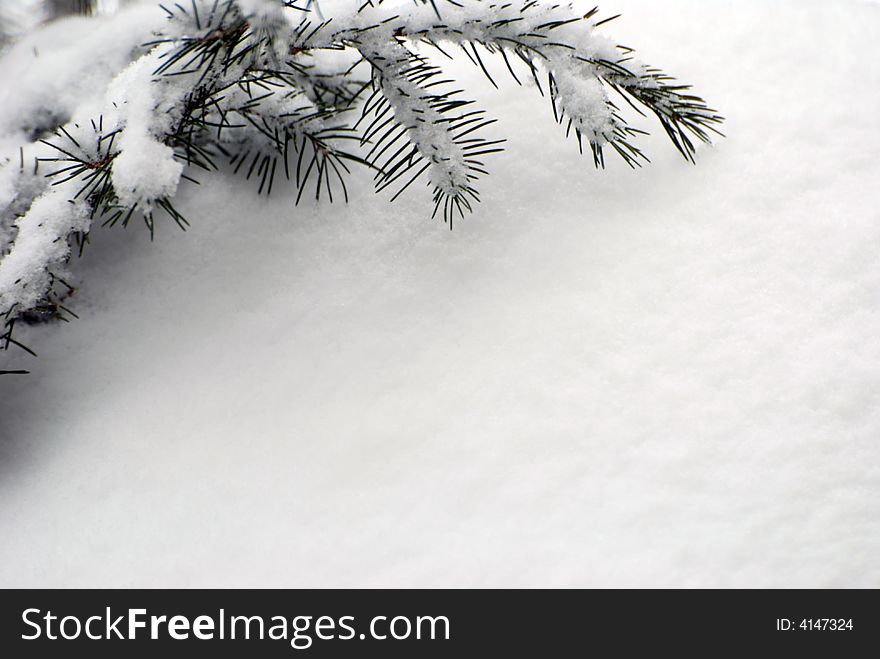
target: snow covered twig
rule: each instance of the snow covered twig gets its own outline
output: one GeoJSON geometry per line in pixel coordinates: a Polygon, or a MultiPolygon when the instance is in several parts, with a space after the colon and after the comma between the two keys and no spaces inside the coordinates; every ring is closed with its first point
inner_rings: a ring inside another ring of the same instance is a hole
{"type": "Polygon", "coordinates": [[[489,172],[484,158],[501,151],[503,141],[482,138],[481,131],[494,121],[457,90],[427,54],[461,52],[497,86],[484,60],[497,57],[516,84],[528,78],[550,98],[555,117],[583,148],[588,145],[596,166],[605,166],[605,148],[611,148],[633,168],[648,159],[633,141],[644,131],[628,125],[621,108],[654,114],[677,150],[692,162],[698,141],[707,142],[723,120],[703,100],[662,72],[636,61],[631,50],[604,36],[597,10],[528,0],[385,1],[303,0],[193,0],[168,7],[166,27],[133,52],[131,63],[104,89],[96,90],[92,116],[59,117],[57,125],[20,150],[19,162],[0,166],[0,311],[4,324],[0,349],[20,344],[12,335],[17,320],[65,316],[66,266],[73,247],[83,248],[95,219],[108,226],[142,219],[152,234],[159,211],[185,229],[188,223],[172,203],[181,181],[224,164],[258,183],[258,193],[270,193],[281,175],[297,188],[297,202],[308,189],[317,197],[348,199],[345,179],[352,165],[369,167],[379,190],[393,189],[393,199],[423,176],[433,192],[434,212],[450,224],[479,202],[476,180],[489,172]]]}

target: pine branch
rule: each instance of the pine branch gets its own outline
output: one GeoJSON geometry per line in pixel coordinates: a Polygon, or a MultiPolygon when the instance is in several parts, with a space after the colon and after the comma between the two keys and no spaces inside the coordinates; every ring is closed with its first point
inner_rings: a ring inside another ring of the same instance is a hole
{"type": "Polygon", "coordinates": [[[467,108],[473,102],[457,98],[458,91],[445,89],[451,81],[440,78],[441,70],[407,49],[398,35],[388,40],[372,35],[371,39],[357,42],[357,48],[373,68],[373,93],[364,105],[361,121],[364,125],[361,141],[373,145],[366,157],[378,170],[375,176],[379,190],[394,186],[398,189],[391,200],[396,198],[425,172],[429,174],[429,184],[434,190],[434,215],[442,207],[444,220],[452,224],[453,214],[472,210],[471,201],[479,201],[478,194],[472,184],[479,174],[486,173],[478,157],[501,149],[495,147],[500,141],[488,141],[476,135],[477,131],[495,121],[485,118],[482,110],[459,111],[467,108]]]}
{"type": "Polygon", "coordinates": [[[312,0],[190,0],[163,7],[168,17],[165,29],[133,52],[133,62],[104,90],[97,91],[105,109],[97,117],[60,121],[52,134],[22,148],[18,162],[0,165],[13,195],[0,203],[0,305],[4,323],[0,349],[27,348],[12,336],[16,321],[31,322],[72,316],[65,304],[73,289],[63,281],[71,252],[84,250],[94,219],[106,226],[126,225],[140,217],[153,235],[159,211],[184,230],[189,224],[172,201],[182,181],[198,183],[198,174],[225,169],[255,182],[257,194],[271,194],[282,177],[295,188],[297,204],[304,196],[348,201],[346,179],[354,165],[372,170],[378,190],[393,190],[392,201],[424,176],[432,191],[434,212],[450,224],[478,202],[477,180],[488,173],[485,157],[501,152],[503,140],[484,137],[482,131],[495,121],[468,101],[427,54],[463,54],[497,87],[501,81],[487,61],[494,58],[516,85],[530,79],[550,101],[554,117],[584,152],[586,141],[595,165],[603,168],[608,146],[633,168],[648,160],[635,142],[645,132],[628,124],[624,110],[653,115],[680,154],[693,163],[697,142],[708,142],[724,120],[698,96],[664,72],[638,62],[631,51],[600,34],[615,17],[600,19],[596,9],[580,15],[567,5],[486,0],[419,0],[403,6],[369,0],[346,10],[334,4],[332,15],[312,0]]]}

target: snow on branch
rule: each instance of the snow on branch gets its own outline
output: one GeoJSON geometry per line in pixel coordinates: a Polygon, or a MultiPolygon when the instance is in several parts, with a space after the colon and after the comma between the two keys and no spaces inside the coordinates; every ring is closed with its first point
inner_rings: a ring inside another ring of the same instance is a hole
{"type": "Polygon", "coordinates": [[[358,42],[357,48],[372,67],[374,92],[364,105],[362,118],[367,119],[361,142],[373,145],[367,156],[378,170],[376,176],[381,190],[408,176],[392,200],[427,170],[430,186],[434,189],[435,215],[442,206],[444,219],[451,222],[453,213],[471,209],[471,199],[479,201],[478,194],[470,183],[481,173],[486,173],[477,157],[500,150],[496,145],[501,142],[468,136],[495,120],[485,119],[481,110],[457,112],[471,103],[458,99],[455,91],[436,91],[450,81],[437,78],[443,72],[403,46],[401,36],[374,30],[358,42]]]}
{"type": "MultiPolygon", "coordinates": [[[[0,313],[6,319],[0,349],[17,343],[11,333],[17,319],[27,319],[35,312],[62,317],[67,262],[73,246],[83,247],[95,218],[105,225],[126,224],[140,217],[153,233],[159,210],[184,229],[188,223],[172,203],[181,181],[222,166],[259,182],[258,193],[270,193],[281,175],[297,190],[297,202],[308,189],[317,198],[347,198],[345,179],[353,164],[371,169],[378,189],[394,189],[392,200],[422,176],[433,191],[434,212],[450,223],[478,202],[477,178],[488,173],[484,158],[501,150],[502,141],[483,138],[480,131],[494,121],[461,96],[428,55],[462,53],[498,87],[485,59],[496,58],[516,84],[529,77],[543,95],[546,88],[555,117],[582,146],[589,145],[596,166],[605,166],[604,149],[609,146],[632,167],[647,159],[633,141],[643,132],[628,125],[622,109],[655,115],[676,149],[692,162],[698,141],[707,142],[723,120],[685,85],[635,59],[631,51],[607,37],[597,11],[537,1],[445,0],[191,0],[164,7],[166,25],[145,42],[120,45],[132,60],[105,89],[97,88],[70,120],[64,120],[0,166],[0,313]]],[[[47,106],[45,116],[66,116],[47,106]]],[[[89,44],[83,44],[81,57],[89,57],[89,44]]]]}

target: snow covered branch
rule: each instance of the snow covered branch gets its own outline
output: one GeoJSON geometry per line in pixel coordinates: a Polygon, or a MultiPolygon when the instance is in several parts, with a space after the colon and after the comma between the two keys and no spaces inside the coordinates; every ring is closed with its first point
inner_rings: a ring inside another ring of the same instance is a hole
{"type": "Polygon", "coordinates": [[[722,119],[686,86],[632,58],[632,52],[603,35],[597,10],[579,11],[575,6],[539,2],[368,0],[364,3],[336,0],[191,0],[168,9],[165,27],[139,44],[126,44],[132,62],[69,119],[44,107],[46,117],[60,117],[0,170],[0,313],[7,322],[0,349],[15,344],[11,331],[16,321],[39,309],[50,315],[62,315],[67,261],[74,243],[82,249],[95,218],[106,225],[127,224],[137,216],[153,231],[156,211],[164,211],[183,229],[188,224],[172,202],[182,179],[192,180],[197,171],[227,167],[259,182],[258,193],[270,193],[280,174],[297,189],[297,201],[308,188],[316,197],[347,198],[345,179],[351,164],[371,168],[379,190],[394,188],[393,199],[423,175],[434,193],[434,212],[450,223],[478,202],[477,177],[488,173],[483,157],[499,152],[503,141],[481,138],[481,130],[494,121],[462,97],[427,53],[463,52],[497,86],[485,58],[497,58],[517,84],[528,78],[544,93],[545,84],[556,119],[582,144],[588,143],[596,166],[604,166],[604,147],[611,147],[632,167],[647,159],[633,141],[642,131],[628,125],[616,101],[656,116],[677,150],[693,161],[696,141],[708,141],[722,119]]]}

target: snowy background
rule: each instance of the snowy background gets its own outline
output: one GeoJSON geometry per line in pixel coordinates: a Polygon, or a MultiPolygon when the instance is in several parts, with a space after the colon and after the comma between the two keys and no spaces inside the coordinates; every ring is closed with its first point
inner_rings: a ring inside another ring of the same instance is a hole
{"type": "MultiPolygon", "coordinates": [[[[725,116],[728,138],[701,150],[696,168],[685,163],[657,132],[645,145],[654,164],[633,173],[616,159],[601,173],[564,138],[544,98],[510,83],[495,91],[466,60],[448,68],[500,122],[492,130],[511,139],[482,184],[484,203],[453,231],[431,219],[429,194],[414,189],[392,205],[372,193],[368,175],[354,176],[349,206],[294,206],[290,192],[257,199],[254,186],[221,174],[185,188],[178,200],[193,226],[184,234],[167,221],[152,244],[143,226],[92,232],[92,245],[74,266],[80,286],[73,303],[81,321],[31,328],[25,337],[41,356],[6,361],[33,374],[0,377],[0,586],[863,586],[880,587],[880,5],[855,0],[667,1],[605,0],[604,14],[624,13],[607,31],[694,87],[725,116]]],[[[70,19],[31,38],[43,59],[25,57],[24,46],[0,59],[0,107],[11,108],[35,92],[63,95],[53,66],[72,66],[64,50],[94,35],[99,20],[70,19]]]]}

